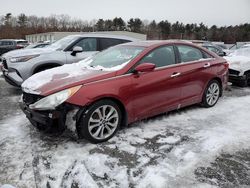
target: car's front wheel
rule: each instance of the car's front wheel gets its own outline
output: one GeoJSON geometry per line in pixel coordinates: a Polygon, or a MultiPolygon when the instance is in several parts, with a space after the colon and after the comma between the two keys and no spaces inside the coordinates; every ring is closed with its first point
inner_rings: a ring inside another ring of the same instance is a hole
{"type": "Polygon", "coordinates": [[[106,141],[114,136],[121,124],[121,117],[122,119],[121,111],[119,107],[116,103],[111,100],[100,100],[89,107],[86,111],[87,112],[82,113],[79,121],[77,126],[78,128],[78,133],[80,137],[83,137],[93,143],[98,143],[106,141]]]}
{"type": "Polygon", "coordinates": [[[203,95],[203,97],[202,102],[203,106],[208,107],[206,108],[214,106],[218,101],[221,93],[222,92],[221,89],[222,89],[218,81],[216,80],[211,80],[208,84],[203,95]]]}

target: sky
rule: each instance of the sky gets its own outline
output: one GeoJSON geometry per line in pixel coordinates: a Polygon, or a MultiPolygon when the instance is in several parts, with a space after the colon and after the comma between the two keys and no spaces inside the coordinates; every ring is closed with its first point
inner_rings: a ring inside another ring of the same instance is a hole
{"type": "Polygon", "coordinates": [[[0,15],[4,15],[9,12],[16,16],[21,13],[25,13],[26,15],[49,16],[53,14],[66,14],[73,18],[79,18],[85,20],[100,19],[98,18],[107,19],[112,19],[115,17],[121,17],[126,21],[132,18],[139,18],[143,20],[154,20],[158,21],[165,20],[172,22],[180,21],[186,24],[189,23],[198,23],[202,22],[209,26],[216,25],[221,26],[236,25],[244,23],[250,23],[250,0],[38,0],[0,0],[0,15]]]}

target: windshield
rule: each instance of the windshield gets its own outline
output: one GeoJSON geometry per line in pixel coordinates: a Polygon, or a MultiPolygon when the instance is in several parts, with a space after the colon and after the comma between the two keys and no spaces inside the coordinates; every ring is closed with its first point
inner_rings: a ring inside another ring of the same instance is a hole
{"type": "Polygon", "coordinates": [[[70,35],[72,36],[68,36],[61,39],[47,46],[47,48],[51,48],[57,50],[62,50],[64,49],[77,38],[79,37],[72,35],[74,36],[70,35]]]}
{"type": "Polygon", "coordinates": [[[91,69],[101,70],[108,71],[118,70],[122,68],[126,65],[140,53],[144,50],[144,47],[126,46],[121,45],[123,46],[120,46],[112,47],[99,53],[96,55],[79,62],[80,63],[86,67],[86,68],[91,69]]]}

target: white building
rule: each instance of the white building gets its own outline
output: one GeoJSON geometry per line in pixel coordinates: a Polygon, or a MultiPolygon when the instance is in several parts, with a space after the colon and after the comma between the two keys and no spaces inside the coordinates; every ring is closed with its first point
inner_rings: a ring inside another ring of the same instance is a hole
{"type": "MultiPolygon", "coordinates": [[[[42,42],[47,41],[53,42],[62,38],[69,35],[79,34],[83,34],[87,32],[48,32],[46,33],[40,33],[36,34],[26,35],[26,40],[30,43],[42,42]]],[[[131,37],[136,38],[142,40],[146,40],[146,35],[138,33],[131,32],[125,31],[103,31],[99,32],[90,32],[93,33],[107,34],[118,35],[122,35],[131,37]]]]}

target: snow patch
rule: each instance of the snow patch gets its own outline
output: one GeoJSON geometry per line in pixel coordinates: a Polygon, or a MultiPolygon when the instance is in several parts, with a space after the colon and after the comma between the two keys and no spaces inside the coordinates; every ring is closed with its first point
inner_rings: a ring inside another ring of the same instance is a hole
{"type": "Polygon", "coordinates": [[[241,72],[241,74],[242,76],[244,72],[248,70],[250,70],[250,48],[242,48],[244,49],[240,49],[236,50],[228,56],[223,57],[228,61],[230,70],[231,69],[236,70],[241,72]]]}
{"type": "Polygon", "coordinates": [[[85,67],[90,70],[95,70],[110,71],[116,71],[121,69],[129,63],[131,61],[128,61],[124,63],[113,67],[107,68],[104,67],[99,65],[94,67],[88,66],[85,67]]]}
{"type": "Polygon", "coordinates": [[[240,56],[228,56],[224,57],[227,61],[229,64],[229,68],[235,70],[240,71],[242,74],[246,71],[250,69],[250,57],[240,56]]]}
{"type": "Polygon", "coordinates": [[[91,70],[85,69],[79,64],[78,63],[74,63],[76,64],[65,65],[40,72],[30,77],[30,78],[23,82],[22,87],[23,90],[28,93],[39,94],[41,93],[35,90],[39,89],[42,86],[50,82],[60,79],[64,79],[70,77],[76,77],[81,75],[88,74],[92,71],[91,70]]]}
{"type": "Polygon", "coordinates": [[[178,136],[171,136],[164,138],[159,138],[161,139],[157,140],[157,143],[161,143],[174,144],[180,141],[181,138],[178,136]]]}

